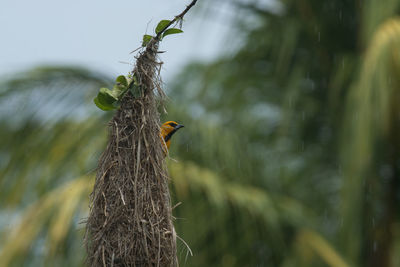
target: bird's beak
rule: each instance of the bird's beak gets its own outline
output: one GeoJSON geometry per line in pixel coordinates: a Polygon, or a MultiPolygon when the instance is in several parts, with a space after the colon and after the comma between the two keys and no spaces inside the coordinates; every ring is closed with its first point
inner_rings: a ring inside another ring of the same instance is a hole
{"type": "Polygon", "coordinates": [[[184,127],[184,125],[180,125],[180,124],[176,126],[175,129],[176,130],[177,130],[184,127]]]}

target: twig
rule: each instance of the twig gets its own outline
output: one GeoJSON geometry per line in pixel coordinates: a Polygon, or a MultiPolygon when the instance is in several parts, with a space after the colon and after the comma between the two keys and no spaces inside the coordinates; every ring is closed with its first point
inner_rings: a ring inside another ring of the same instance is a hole
{"type": "MultiPolygon", "coordinates": [[[[152,49],[153,45],[161,40],[160,39],[160,38],[163,33],[173,24],[179,20],[183,20],[183,18],[188,11],[196,4],[197,0],[193,0],[186,8],[182,13],[178,15],[172,20],[159,32],[158,32],[156,36],[152,38],[152,39],[146,46],[146,50],[148,49],[152,49]]],[[[139,47],[129,53],[131,54],[142,48],[142,46],[139,47]]]]}
{"type": "Polygon", "coordinates": [[[186,8],[182,13],[178,15],[172,20],[159,32],[157,34],[154,39],[160,40],[159,39],[160,37],[164,32],[166,30],[173,24],[177,21],[180,20],[182,20],[186,13],[196,4],[197,0],[193,0],[186,8]]]}

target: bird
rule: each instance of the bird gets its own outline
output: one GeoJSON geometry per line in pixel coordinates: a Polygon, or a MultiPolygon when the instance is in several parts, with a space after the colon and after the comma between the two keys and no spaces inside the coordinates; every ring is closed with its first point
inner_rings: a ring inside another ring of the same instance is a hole
{"type": "Polygon", "coordinates": [[[172,121],[168,121],[164,123],[163,123],[161,127],[160,128],[160,137],[162,138],[162,142],[164,145],[164,150],[166,145],[167,150],[169,150],[171,142],[171,138],[179,129],[184,127],[185,126],[177,123],[178,122],[172,121]]]}

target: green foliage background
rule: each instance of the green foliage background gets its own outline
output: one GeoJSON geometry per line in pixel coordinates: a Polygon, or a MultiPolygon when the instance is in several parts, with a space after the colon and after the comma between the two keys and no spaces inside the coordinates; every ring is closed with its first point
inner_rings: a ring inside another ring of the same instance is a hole
{"type": "MultiPolygon", "coordinates": [[[[233,53],[209,63],[192,62],[174,80],[169,91],[168,114],[162,118],[176,120],[186,125],[185,129],[174,137],[171,154],[176,160],[168,160],[174,204],[182,202],[174,210],[177,234],[188,243],[194,255],[189,257],[185,244],[179,241],[178,252],[182,266],[400,266],[400,169],[399,114],[400,34],[399,1],[387,0],[384,5],[381,0],[351,1],[281,0],[282,10],[273,12],[247,2],[237,4],[237,11],[241,14],[231,27],[236,30],[232,37],[242,45],[233,53]]],[[[35,68],[6,79],[0,84],[0,266],[83,266],[85,254],[83,247],[84,219],[88,211],[88,196],[92,188],[97,160],[106,142],[106,126],[112,112],[100,112],[91,102],[100,87],[112,87],[113,79],[106,75],[75,67],[50,67],[35,68]]]]}

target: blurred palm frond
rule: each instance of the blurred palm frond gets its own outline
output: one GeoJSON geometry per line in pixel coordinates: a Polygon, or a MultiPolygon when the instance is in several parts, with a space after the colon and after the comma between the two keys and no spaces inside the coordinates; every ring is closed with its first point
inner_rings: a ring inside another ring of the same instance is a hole
{"type": "Polygon", "coordinates": [[[377,148],[378,144],[385,138],[392,139],[390,135],[396,132],[396,116],[400,111],[397,104],[400,99],[398,89],[399,82],[398,76],[400,72],[399,65],[400,59],[398,49],[400,42],[400,18],[390,18],[379,27],[373,36],[366,52],[359,77],[352,86],[348,96],[346,110],[346,119],[342,141],[343,145],[342,160],[344,168],[344,179],[342,207],[344,225],[343,230],[343,241],[350,258],[356,263],[363,238],[363,219],[362,215],[365,203],[364,196],[368,179],[374,171],[377,159],[373,156],[384,147],[377,148]]]}
{"type": "Polygon", "coordinates": [[[0,255],[2,259],[0,266],[16,266],[28,260],[27,256],[32,248],[32,245],[36,244],[35,251],[44,250],[40,254],[45,259],[60,251],[60,247],[66,241],[67,235],[71,228],[75,229],[72,234],[76,237],[81,237],[81,235],[77,235],[76,223],[81,219],[76,214],[83,215],[79,212],[83,207],[88,205],[88,195],[91,191],[93,186],[93,176],[84,176],[71,181],[62,186],[53,190],[46,194],[20,214],[20,218],[15,225],[9,225],[9,229],[5,229],[8,233],[6,236],[5,241],[1,248],[0,255]],[[46,240],[44,244],[38,245],[36,240],[41,232],[46,232],[45,236],[46,240]]]}

